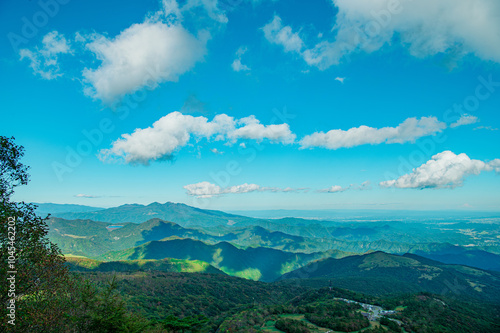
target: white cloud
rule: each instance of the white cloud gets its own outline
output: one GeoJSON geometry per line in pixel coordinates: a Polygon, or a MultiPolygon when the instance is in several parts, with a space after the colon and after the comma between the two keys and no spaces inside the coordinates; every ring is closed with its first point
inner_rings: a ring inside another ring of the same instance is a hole
{"type": "Polygon", "coordinates": [[[488,166],[494,169],[496,173],[500,173],[500,159],[495,159],[488,163],[488,166]]]}
{"type": "Polygon", "coordinates": [[[247,48],[243,46],[242,46],[237,50],[236,54],[236,58],[231,65],[233,70],[237,72],[244,71],[250,71],[250,68],[242,63],[242,56],[247,52],[247,48]]]}
{"type": "Polygon", "coordinates": [[[43,78],[49,80],[62,76],[59,66],[58,59],[60,54],[68,54],[72,52],[69,44],[64,36],[56,31],[52,31],[44,36],[42,40],[43,48],[35,48],[33,51],[28,49],[21,49],[20,52],[21,60],[26,58],[30,60],[30,67],[33,69],[34,73],[39,75],[43,78]]]}
{"type": "Polygon", "coordinates": [[[101,198],[102,196],[93,195],[83,194],[79,194],[75,195],[75,197],[82,198],[101,198]]]}
{"type": "Polygon", "coordinates": [[[291,132],[288,124],[272,125],[263,125],[253,116],[240,119],[235,119],[225,114],[219,114],[211,121],[204,117],[195,117],[177,112],[173,112],[158,120],[150,127],[143,129],[137,129],[131,134],[123,134],[121,139],[114,141],[111,148],[100,151],[100,159],[104,161],[112,161],[117,158],[122,159],[127,163],[148,165],[150,161],[170,159],[173,153],[188,144],[192,137],[197,140],[206,139],[213,139],[217,141],[226,140],[231,144],[240,139],[250,139],[259,141],[267,139],[275,143],[290,144],[294,142],[296,136],[291,132]]]}
{"type": "Polygon", "coordinates": [[[205,181],[199,183],[187,185],[183,187],[187,192],[187,194],[191,196],[195,196],[199,198],[210,198],[216,196],[220,196],[226,194],[238,194],[256,192],[296,192],[309,190],[306,188],[296,188],[298,189],[287,187],[288,188],[265,187],[260,186],[256,184],[246,184],[248,183],[223,188],[217,185],[205,181]]]}
{"type": "Polygon", "coordinates": [[[337,193],[344,192],[348,190],[361,190],[359,191],[367,190],[371,189],[371,183],[370,181],[366,181],[361,184],[362,185],[352,184],[347,187],[343,187],[339,185],[335,185],[328,188],[318,190],[315,192],[322,193],[337,193]]]}
{"type": "Polygon", "coordinates": [[[371,182],[370,181],[366,181],[364,182],[360,185],[359,186],[355,186],[356,189],[361,190],[368,190],[372,188],[371,186],[371,182]]]}
{"type": "Polygon", "coordinates": [[[167,81],[176,81],[180,75],[192,69],[197,62],[202,61],[206,53],[207,34],[203,33],[196,37],[191,34],[180,25],[170,25],[160,22],[147,22],[139,24],[135,24],[128,28],[112,39],[100,35],[93,41],[85,46],[95,54],[98,59],[102,60],[101,66],[96,69],[84,69],[83,74],[84,79],[89,85],[85,92],[91,96],[102,100],[106,103],[111,103],[126,94],[132,93],[143,87],[154,88],[160,83],[167,81]]]}
{"type": "Polygon", "coordinates": [[[224,153],[220,151],[216,148],[212,148],[214,149],[210,149],[211,152],[215,154],[222,154],[224,153]]]}
{"type": "Polygon", "coordinates": [[[338,81],[343,84],[345,80],[345,77],[336,77],[335,80],[338,81]]]}
{"type": "Polygon", "coordinates": [[[478,122],[480,122],[479,121],[478,117],[466,114],[463,114],[457,121],[451,124],[450,123],[450,128],[454,128],[465,125],[474,124],[478,122]]]}
{"type": "Polygon", "coordinates": [[[346,191],[350,188],[349,187],[345,188],[342,187],[338,185],[335,185],[328,188],[319,190],[316,192],[325,193],[338,193],[346,191]]]}
{"type": "Polygon", "coordinates": [[[500,129],[496,128],[495,128],[491,126],[477,126],[479,127],[475,127],[474,130],[483,130],[481,129],[492,131],[496,131],[500,129]]]}
{"type": "Polygon", "coordinates": [[[219,6],[220,1],[216,0],[188,0],[184,6],[182,7],[182,11],[190,11],[196,7],[203,7],[206,11],[208,15],[211,19],[220,23],[227,23],[228,21],[225,10],[219,6]]]}
{"type": "Polygon", "coordinates": [[[227,134],[228,138],[233,140],[240,139],[251,139],[259,141],[263,139],[268,139],[275,142],[280,142],[286,144],[290,144],[294,142],[296,137],[290,130],[288,124],[270,125],[262,125],[259,120],[255,118],[252,114],[251,116],[243,118],[237,121],[237,125],[243,125],[231,131],[227,134]]]}
{"type": "Polygon", "coordinates": [[[442,122],[438,121],[436,117],[423,117],[419,119],[410,117],[396,127],[386,127],[378,129],[366,126],[362,126],[350,129],[346,131],[338,129],[328,131],[327,133],[321,132],[317,132],[306,136],[300,141],[301,149],[316,147],[321,147],[329,149],[347,148],[366,144],[397,143],[413,142],[417,139],[424,136],[433,135],[443,130],[447,126],[442,122]]]}
{"type": "Polygon", "coordinates": [[[419,189],[428,188],[454,188],[462,185],[465,178],[470,175],[477,175],[484,171],[493,171],[500,172],[500,159],[496,159],[490,162],[485,162],[478,160],[472,160],[464,153],[457,155],[450,151],[445,151],[433,156],[432,159],[419,167],[414,169],[412,173],[404,175],[395,180],[390,180],[379,183],[381,187],[409,188],[419,189]]]}
{"type": "Polygon", "coordinates": [[[294,32],[290,26],[283,26],[280,18],[275,16],[272,22],[264,27],[265,36],[271,42],[283,46],[287,52],[294,52],[300,55],[309,65],[317,67],[322,70],[339,63],[343,57],[356,52],[373,52],[396,41],[408,49],[411,55],[421,58],[442,53],[447,53],[459,58],[467,54],[472,54],[484,60],[500,61],[500,2],[493,0],[421,0],[417,1],[405,0],[332,0],[332,4],[337,7],[336,23],[330,35],[312,47],[306,47],[298,32],[294,32]]]}
{"type": "Polygon", "coordinates": [[[215,196],[221,195],[222,193],[222,189],[220,186],[204,181],[206,182],[202,182],[194,184],[190,184],[183,187],[183,188],[187,190],[187,194],[191,196],[195,196],[199,198],[209,198],[215,196]]]}
{"type": "Polygon", "coordinates": [[[289,26],[283,26],[281,18],[275,15],[272,21],[263,27],[262,29],[267,40],[273,43],[281,45],[284,47],[286,52],[293,52],[300,53],[303,47],[304,47],[304,43],[298,34],[292,32],[292,28],[289,26]]]}
{"type": "Polygon", "coordinates": [[[232,69],[237,72],[244,71],[250,71],[250,68],[247,66],[241,63],[241,59],[235,59],[231,65],[232,69]]]}

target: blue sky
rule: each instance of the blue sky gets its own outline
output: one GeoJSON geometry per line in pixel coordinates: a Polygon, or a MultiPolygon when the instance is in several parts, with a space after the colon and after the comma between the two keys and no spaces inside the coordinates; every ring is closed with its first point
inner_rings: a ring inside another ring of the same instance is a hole
{"type": "Polygon", "coordinates": [[[272,1],[215,0],[159,1],[7,1],[0,3],[0,52],[2,107],[1,135],[12,136],[27,149],[23,162],[31,166],[31,183],[16,192],[15,199],[36,202],[72,203],[106,207],[127,203],[180,202],[204,208],[233,210],[250,209],[416,209],[499,210],[500,204],[500,65],[500,6],[495,0],[461,1],[358,0],[272,1]]]}

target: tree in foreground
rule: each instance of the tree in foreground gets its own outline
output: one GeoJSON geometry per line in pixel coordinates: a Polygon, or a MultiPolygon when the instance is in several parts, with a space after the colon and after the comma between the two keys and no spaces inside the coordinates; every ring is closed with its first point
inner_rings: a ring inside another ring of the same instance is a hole
{"type": "Polygon", "coordinates": [[[126,311],[125,305],[117,293],[115,279],[106,288],[100,289],[80,277],[69,272],[63,255],[58,247],[49,241],[47,219],[37,216],[35,212],[36,205],[12,201],[12,196],[16,187],[27,184],[29,180],[28,167],[19,162],[24,154],[24,149],[15,143],[14,138],[0,137],[0,252],[2,260],[0,267],[0,290],[1,312],[0,332],[7,332],[133,332],[144,332],[150,324],[146,321],[132,316],[126,311]]]}
{"type": "Polygon", "coordinates": [[[64,258],[57,246],[49,241],[47,237],[48,229],[46,220],[36,215],[34,205],[21,202],[13,202],[11,198],[16,187],[27,184],[29,180],[28,167],[22,164],[20,160],[24,154],[23,148],[15,143],[14,138],[0,137],[0,251],[2,262],[0,269],[0,298],[2,305],[2,317],[9,320],[3,320],[0,327],[5,330],[26,331],[50,331],[59,329],[60,317],[60,310],[66,295],[65,289],[69,282],[70,276],[65,265],[64,258]],[[15,304],[15,312],[11,304],[15,304]]]}

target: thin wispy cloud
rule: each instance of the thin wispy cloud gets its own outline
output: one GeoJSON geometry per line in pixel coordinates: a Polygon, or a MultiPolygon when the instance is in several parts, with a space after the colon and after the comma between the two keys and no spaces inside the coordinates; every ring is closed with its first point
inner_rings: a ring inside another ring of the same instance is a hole
{"type": "Polygon", "coordinates": [[[232,69],[236,72],[240,72],[242,71],[246,72],[251,70],[250,69],[247,65],[243,64],[242,63],[242,57],[247,51],[247,47],[242,46],[237,50],[236,55],[236,57],[231,65],[232,69]]]}
{"type": "Polygon", "coordinates": [[[339,193],[344,192],[350,190],[358,190],[360,191],[367,190],[371,189],[371,183],[370,181],[366,181],[359,185],[356,184],[352,184],[346,187],[343,187],[339,185],[335,185],[324,189],[317,190],[316,192],[321,193],[339,193]]]}
{"type": "Polygon", "coordinates": [[[350,188],[346,187],[343,187],[339,185],[335,185],[328,188],[317,190],[318,193],[339,193],[347,191],[350,188]]]}
{"type": "Polygon", "coordinates": [[[68,54],[72,54],[71,46],[64,36],[56,31],[52,31],[45,35],[42,40],[42,48],[35,47],[33,50],[27,49],[20,49],[20,60],[27,59],[30,61],[30,66],[35,74],[47,80],[51,80],[59,77],[63,75],[60,71],[59,60],[60,55],[68,54]]]}
{"type": "Polygon", "coordinates": [[[497,128],[495,128],[491,126],[479,126],[477,127],[476,127],[472,130],[483,130],[496,131],[500,130],[497,128]]]}
{"type": "Polygon", "coordinates": [[[186,185],[183,189],[186,189],[188,195],[193,196],[200,198],[210,198],[230,194],[239,194],[257,192],[271,192],[275,193],[280,192],[284,193],[297,192],[304,192],[308,190],[307,188],[293,188],[289,187],[285,188],[269,187],[263,187],[259,185],[255,184],[250,184],[246,183],[244,184],[227,187],[224,188],[212,183],[204,181],[199,183],[186,185]]]}
{"type": "Polygon", "coordinates": [[[450,123],[450,128],[455,128],[461,126],[473,124],[474,124],[480,121],[478,117],[466,114],[464,114],[455,122],[451,124],[450,123]]]}
{"type": "Polygon", "coordinates": [[[96,198],[100,198],[104,197],[100,195],[96,195],[82,194],[79,194],[75,195],[75,197],[80,198],[85,198],[90,199],[96,198]]]}

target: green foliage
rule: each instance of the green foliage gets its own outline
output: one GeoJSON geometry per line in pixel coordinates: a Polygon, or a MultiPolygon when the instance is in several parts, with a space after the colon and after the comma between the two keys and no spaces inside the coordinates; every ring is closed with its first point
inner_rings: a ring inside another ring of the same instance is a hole
{"type": "Polygon", "coordinates": [[[16,144],[13,137],[9,138],[0,135],[0,199],[3,201],[9,201],[15,187],[27,184],[29,180],[28,167],[22,164],[20,160],[24,154],[24,148],[16,144]]]}
{"type": "Polygon", "coordinates": [[[124,302],[118,294],[116,290],[116,278],[113,276],[102,289],[98,289],[88,281],[79,280],[75,285],[75,290],[74,294],[75,300],[74,304],[68,316],[71,323],[71,327],[78,332],[94,332],[98,333],[125,332],[134,333],[144,332],[150,323],[139,317],[129,314],[124,302]]]}
{"type": "Polygon", "coordinates": [[[208,324],[209,320],[206,316],[202,315],[195,316],[182,318],[182,319],[177,317],[173,315],[168,315],[165,319],[161,321],[161,325],[165,328],[173,332],[178,332],[178,331],[182,332],[186,331],[195,332],[200,332],[200,330],[208,324]]]}
{"type": "Polygon", "coordinates": [[[104,262],[83,257],[66,256],[67,265],[68,265],[71,271],[75,271],[86,272],[90,271],[107,272],[120,272],[143,271],[155,271],[178,272],[194,272],[201,273],[224,274],[224,273],[205,262],[196,260],[186,260],[169,258],[160,260],[137,260],[104,262]]]}
{"type": "Polygon", "coordinates": [[[255,248],[240,249],[227,242],[223,242],[215,244],[208,244],[204,242],[191,239],[170,238],[160,241],[152,241],[131,249],[108,253],[98,258],[105,261],[148,259],[162,259],[167,258],[188,259],[192,259],[204,261],[230,275],[260,280],[269,282],[275,280],[280,277],[283,267],[288,265],[289,269],[297,268],[319,258],[323,258],[327,254],[323,253],[292,253],[263,247],[255,248]]]}
{"type": "Polygon", "coordinates": [[[275,327],[280,330],[287,333],[308,333],[313,332],[309,329],[308,325],[303,322],[298,320],[288,319],[280,319],[275,323],[275,327]]]}
{"type": "Polygon", "coordinates": [[[355,311],[359,309],[359,305],[334,302],[330,302],[326,303],[317,303],[306,306],[301,310],[305,313],[305,318],[318,326],[332,329],[336,331],[347,332],[353,332],[369,326],[368,320],[358,312],[355,311]]]}
{"type": "Polygon", "coordinates": [[[380,320],[380,324],[381,324],[387,327],[390,331],[398,333],[402,332],[402,330],[398,323],[395,322],[385,317],[382,317],[380,320]]]}
{"type": "MultiPolygon", "coordinates": [[[[15,300],[16,308],[16,329],[50,331],[56,330],[64,324],[59,323],[57,314],[60,308],[64,306],[67,300],[62,296],[68,283],[69,276],[62,257],[59,248],[48,240],[46,220],[36,215],[34,205],[29,204],[12,202],[11,197],[16,187],[27,184],[29,179],[28,167],[23,165],[20,160],[24,154],[23,148],[14,143],[14,138],[0,137],[0,254],[2,261],[0,268],[0,303],[5,305],[11,300],[15,300]],[[13,276],[7,271],[18,271],[15,275],[15,296],[10,291],[10,284],[7,278],[13,276]],[[10,257],[15,259],[11,267],[6,260],[10,257]]],[[[14,328],[3,319],[0,328],[6,330],[14,328]]],[[[3,318],[7,318],[7,306],[2,306],[0,312],[3,318]]]]}
{"type": "MultiPolygon", "coordinates": [[[[176,273],[152,271],[153,272],[127,272],[117,273],[116,285],[117,290],[126,302],[129,310],[147,319],[160,321],[171,315],[181,319],[201,315],[205,316],[211,320],[206,326],[214,330],[228,317],[251,308],[276,304],[284,304],[307,289],[288,286],[280,286],[217,274],[183,273],[176,273]]],[[[99,286],[105,286],[112,273],[91,272],[80,274],[99,286]]]]}
{"type": "Polygon", "coordinates": [[[486,271],[454,265],[447,265],[414,255],[405,255],[401,256],[380,252],[347,257],[339,259],[330,258],[314,262],[281,277],[285,280],[290,279],[289,283],[313,287],[324,287],[333,284],[341,288],[348,289],[368,294],[383,296],[394,295],[405,293],[429,292],[460,296],[478,300],[500,303],[500,273],[486,271]],[[475,286],[483,286],[479,289],[475,286]]]}
{"type": "Polygon", "coordinates": [[[303,315],[310,322],[320,327],[332,329],[336,331],[355,331],[366,327],[361,331],[374,333],[387,332],[420,332],[424,333],[443,332],[449,333],[456,332],[495,332],[500,331],[500,306],[495,306],[491,304],[469,303],[444,297],[437,298],[431,294],[417,294],[401,296],[390,298],[361,295],[347,290],[323,288],[324,289],[310,290],[299,294],[289,302],[274,305],[260,306],[234,314],[225,320],[219,328],[219,332],[254,332],[253,326],[271,328],[275,327],[271,323],[286,319],[292,319],[296,321],[303,315]],[[366,319],[360,317],[360,305],[338,301],[332,301],[332,297],[343,297],[389,308],[388,303],[405,310],[389,316],[392,320],[381,318],[380,322],[384,327],[365,328],[368,326],[366,319]],[[401,328],[396,321],[402,323],[401,328]]]}
{"type": "Polygon", "coordinates": [[[28,168],[19,161],[23,154],[23,148],[14,143],[14,139],[0,136],[0,252],[2,260],[0,267],[0,303],[6,305],[15,299],[15,325],[8,324],[7,314],[14,315],[2,305],[1,314],[0,331],[31,332],[143,332],[149,324],[140,319],[129,316],[123,302],[115,293],[115,281],[111,282],[108,287],[101,291],[68,272],[65,261],[58,247],[49,241],[46,219],[37,216],[34,205],[12,202],[11,196],[17,186],[27,184],[29,177],[28,168]],[[7,276],[16,278],[12,284],[7,280],[7,276]],[[14,257],[13,262],[8,265],[7,258],[14,257]],[[17,271],[17,273],[8,273],[8,271],[17,271]],[[10,288],[15,285],[15,291],[10,288]]]}
{"type": "Polygon", "coordinates": [[[418,294],[399,300],[405,307],[404,311],[393,317],[403,322],[405,331],[426,333],[439,332],[459,333],[472,332],[495,332],[500,331],[499,321],[500,317],[499,313],[500,307],[494,305],[474,303],[467,303],[451,298],[441,296],[437,298],[431,294],[418,294]]]}

